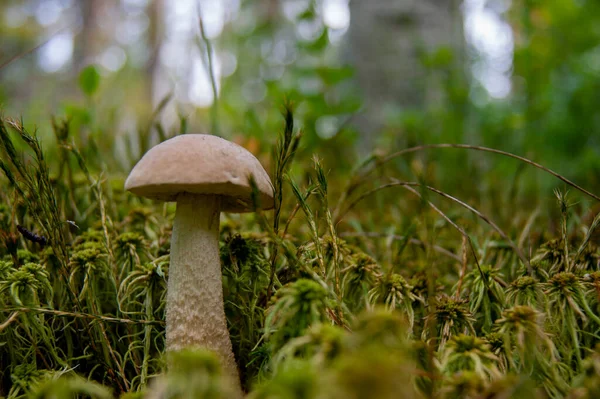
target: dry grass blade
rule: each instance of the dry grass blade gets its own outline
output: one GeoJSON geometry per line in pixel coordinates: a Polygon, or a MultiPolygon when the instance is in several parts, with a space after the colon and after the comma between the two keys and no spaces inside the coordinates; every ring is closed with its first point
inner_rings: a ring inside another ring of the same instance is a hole
{"type": "Polygon", "coordinates": [[[595,200],[600,201],[600,196],[596,195],[573,182],[556,172],[524,157],[504,151],[491,148],[473,145],[461,144],[431,144],[412,147],[394,153],[382,158],[371,158],[370,161],[375,163],[359,174],[359,181],[354,184],[352,190],[364,182],[366,177],[377,168],[387,163],[396,158],[410,153],[417,152],[429,149],[450,148],[465,149],[493,153],[519,160],[533,166],[550,174],[572,187],[584,193],[595,200]]]}
{"type": "Polygon", "coordinates": [[[577,261],[587,247],[595,231],[598,227],[600,224],[600,213],[598,213],[594,218],[587,232],[585,237],[576,254],[573,261],[577,261]]]}
{"type": "Polygon", "coordinates": [[[368,196],[382,190],[382,189],[396,186],[413,187],[422,187],[454,202],[458,204],[473,213],[493,228],[502,238],[506,240],[524,264],[529,268],[529,262],[521,250],[507,235],[501,228],[488,217],[468,204],[442,191],[430,186],[415,182],[409,182],[401,181],[392,178],[392,182],[375,188],[364,193],[354,200],[338,218],[337,223],[359,202],[368,196]]]}
{"type": "Polygon", "coordinates": [[[502,238],[506,240],[525,265],[529,268],[529,262],[528,260],[520,249],[508,236],[502,229],[487,216],[479,211],[468,204],[456,198],[433,187],[429,186],[423,186],[433,192],[445,198],[449,199],[465,208],[475,214],[493,228],[502,238]]]}
{"type": "MultiPolygon", "coordinates": [[[[362,237],[385,238],[390,238],[394,240],[400,241],[404,241],[408,237],[401,235],[389,234],[385,233],[373,232],[343,232],[338,235],[343,238],[346,237],[362,237]]],[[[457,261],[458,262],[462,262],[462,258],[449,250],[437,245],[434,245],[430,247],[435,251],[447,256],[457,261]]],[[[420,240],[413,238],[409,238],[408,242],[413,245],[419,246],[424,248],[428,246],[428,244],[420,240]]]]}
{"type": "Polygon", "coordinates": [[[208,71],[211,84],[211,88],[213,96],[213,100],[211,110],[211,133],[215,135],[219,136],[218,111],[218,92],[217,81],[214,70],[215,70],[213,56],[213,48],[211,42],[206,34],[201,9],[201,3],[197,2],[197,14],[200,34],[204,48],[199,44],[200,51],[205,50],[206,56],[206,68],[208,71]]]}
{"type": "MultiPolygon", "coordinates": [[[[416,190],[412,187],[408,185],[403,185],[403,187],[422,199],[436,212],[441,216],[458,231],[459,231],[464,238],[468,241],[470,249],[477,267],[483,278],[483,273],[479,262],[476,254],[474,246],[470,237],[467,232],[455,223],[443,212],[436,206],[431,202],[423,198],[423,196],[416,190]]],[[[488,281],[484,281],[485,285],[489,289],[487,282],[488,281]]]]}

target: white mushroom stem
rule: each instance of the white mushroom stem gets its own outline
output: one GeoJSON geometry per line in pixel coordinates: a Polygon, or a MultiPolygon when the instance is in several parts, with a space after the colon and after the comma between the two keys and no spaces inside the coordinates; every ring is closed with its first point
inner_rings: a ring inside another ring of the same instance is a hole
{"type": "Polygon", "coordinates": [[[233,378],[241,394],[238,370],[233,353],[224,310],[222,279],[219,250],[220,197],[213,195],[196,195],[184,193],[177,196],[177,206],[172,235],[166,310],[166,339],[167,351],[175,351],[192,347],[205,348],[215,352],[219,355],[225,373],[233,378]]]}

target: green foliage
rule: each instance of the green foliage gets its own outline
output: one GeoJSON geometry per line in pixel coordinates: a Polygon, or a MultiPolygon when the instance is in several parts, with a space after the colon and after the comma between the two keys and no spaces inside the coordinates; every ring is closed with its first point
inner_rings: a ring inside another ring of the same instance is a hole
{"type": "Polygon", "coordinates": [[[500,373],[499,368],[499,359],[492,353],[491,348],[484,339],[468,335],[460,334],[453,337],[446,345],[440,360],[440,367],[443,372],[449,375],[453,375],[460,372],[472,372],[481,378],[489,379],[498,377],[500,373]]]}
{"type": "Polygon", "coordinates": [[[97,90],[99,86],[100,82],[100,75],[96,66],[92,65],[86,67],[80,72],[79,77],[79,84],[80,88],[86,96],[92,96],[97,90]]]}
{"type": "Polygon", "coordinates": [[[51,374],[34,386],[28,396],[31,398],[42,399],[76,397],[83,396],[98,399],[105,399],[113,397],[110,389],[92,381],[84,379],[78,376],[62,375],[59,372],[54,375],[51,374]]]}
{"type": "MultiPolygon", "coordinates": [[[[420,146],[385,155],[376,152],[352,171],[331,169],[326,150],[313,157],[318,140],[310,126],[318,114],[319,98],[312,98],[311,108],[302,111],[305,133],[295,129],[293,104],[285,103],[280,137],[271,154],[264,148],[256,154],[272,164],[275,212],[224,217],[219,243],[227,321],[243,387],[250,398],[336,398],[594,397],[597,392],[600,310],[597,232],[600,218],[558,191],[556,217],[539,219],[527,209],[516,209],[507,220],[504,209],[516,208],[510,198],[480,209],[435,187],[439,177],[415,157],[405,164],[399,158],[433,148],[503,155],[548,172],[543,166],[522,157],[492,149],[466,145],[420,146]],[[396,175],[415,172],[417,181],[401,181],[396,175]]],[[[20,122],[4,117],[0,121],[1,170],[0,253],[0,396],[21,397],[93,396],[229,398],[231,385],[214,354],[200,351],[165,354],[165,310],[173,206],[153,203],[125,193],[114,149],[80,137],[95,121],[53,120],[55,143],[44,144],[20,122]],[[48,239],[45,247],[21,234],[23,225],[48,239]]],[[[171,135],[154,124],[169,98],[157,107],[151,125],[139,131],[139,149],[129,148],[125,164],[134,163],[153,143],[152,132],[158,130],[161,141],[171,135]]],[[[328,85],[336,86],[349,77],[349,70],[321,67],[312,70],[328,85]]],[[[429,58],[430,68],[446,68],[452,55],[442,51],[429,58]]],[[[414,130],[426,129],[429,120],[418,114],[403,121],[414,130]]],[[[320,53],[323,39],[303,44],[304,51],[320,53]]],[[[598,198],[557,173],[549,172],[577,191],[598,198]]],[[[85,92],[94,96],[93,83],[87,82],[85,92]]],[[[469,188],[460,195],[471,200],[469,188]]]]}
{"type": "Polygon", "coordinates": [[[273,305],[269,309],[265,321],[265,329],[275,351],[280,349],[284,343],[291,339],[302,335],[307,329],[311,325],[322,322],[326,320],[327,299],[328,294],[326,289],[316,282],[308,279],[299,279],[283,287],[277,291],[273,305]]]}
{"type": "MultiPolygon", "coordinates": [[[[569,207],[563,205],[561,238],[543,242],[531,263],[531,271],[514,265],[520,258],[500,256],[503,246],[485,246],[482,265],[461,276],[438,264],[441,279],[430,286],[430,276],[419,271],[429,252],[407,250],[408,239],[390,257],[376,253],[366,239],[354,239],[352,245],[340,237],[328,200],[331,185],[320,161],[313,159],[314,175],[309,174],[308,191],[288,180],[292,195],[284,198],[285,174],[300,137],[293,135],[290,109],[280,147],[276,190],[278,218],[285,214],[286,199],[296,206],[281,231],[261,222],[259,231],[238,232],[243,220],[224,223],[221,250],[226,313],[235,353],[246,389],[256,398],[379,397],[426,397],[438,394],[444,397],[460,397],[491,392],[509,392],[511,379],[519,375],[541,384],[549,396],[558,397],[574,389],[587,393],[594,389],[583,376],[593,370],[595,333],[598,327],[595,260],[599,256],[590,238],[598,217],[584,235],[577,250],[570,249],[567,219],[569,207]],[[416,272],[409,282],[395,266],[404,250],[403,263],[416,272]],[[306,223],[294,226],[294,213],[303,211],[306,223]],[[293,229],[298,236],[286,235],[293,229]]],[[[80,202],[97,210],[77,220],[77,225],[90,227],[84,231],[66,229],[67,185],[50,180],[44,156],[36,139],[16,123],[11,125],[35,152],[37,167],[22,162],[5,127],[2,146],[9,160],[5,172],[15,196],[28,204],[18,218],[47,227],[43,232],[54,238],[46,249],[12,239],[16,250],[6,249],[0,269],[0,298],[6,320],[0,330],[5,343],[1,357],[9,397],[85,393],[95,398],[112,395],[92,380],[114,387],[116,392],[160,393],[172,397],[191,394],[206,398],[229,397],[228,385],[214,356],[204,353],[172,353],[170,373],[151,381],[163,370],[164,324],[170,219],[132,198],[119,193],[121,203],[106,203],[117,198],[109,185],[97,184],[80,155],[75,158],[87,177],[74,184],[91,186],[92,194],[80,202]],[[80,378],[64,371],[74,367],[80,378]],[[41,199],[53,198],[49,204],[41,199]]],[[[22,202],[8,202],[4,214],[22,202]]]]}
{"type": "Polygon", "coordinates": [[[171,365],[169,374],[160,377],[153,382],[148,388],[148,396],[160,398],[194,398],[213,399],[221,398],[223,399],[232,397],[231,384],[226,377],[222,376],[221,368],[215,355],[209,352],[203,351],[184,350],[179,352],[168,354],[168,361],[171,365]]]}

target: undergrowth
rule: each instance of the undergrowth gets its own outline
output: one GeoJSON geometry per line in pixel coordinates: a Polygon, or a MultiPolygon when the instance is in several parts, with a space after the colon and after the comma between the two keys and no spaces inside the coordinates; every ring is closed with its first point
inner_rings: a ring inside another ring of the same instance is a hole
{"type": "MultiPolygon", "coordinates": [[[[453,398],[549,397],[592,398],[600,395],[600,253],[597,246],[598,214],[586,225],[574,210],[566,191],[557,191],[558,228],[554,237],[535,226],[534,215],[506,231],[493,218],[460,199],[437,189],[426,175],[406,182],[389,165],[405,154],[442,147],[465,151],[483,151],[509,156],[555,175],[570,187],[598,201],[598,197],[535,162],[514,155],[482,147],[453,145],[422,146],[385,156],[374,155],[356,168],[344,183],[331,183],[322,159],[294,159],[302,137],[293,125],[292,110],[287,106],[283,131],[272,156],[272,178],[275,190],[275,211],[223,218],[220,241],[226,315],[243,385],[251,398],[453,398]],[[413,207],[408,216],[385,210],[378,195],[402,187],[413,207]],[[368,213],[389,213],[385,232],[369,230],[368,213]],[[290,177],[290,166],[297,161],[305,167],[302,179],[290,177]]],[[[0,216],[0,395],[10,397],[181,397],[228,398],[230,386],[213,354],[202,352],[172,353],[174,367],[165,375],[165,304],[173,205],[155,204],[123,192],[123,171],[111,171],[110,153],[104,158],[89,148],[78,148],[67,121],[53,121],[58,151],[52,160],[48,159],[40,141],[17,120],[1,117],[0,132],[2,182],[0,216]]],[[[142,155],[128,149],[131,166],[142,155]]],[[[161,128],[161,141],[168,137],[161,128]]]]}

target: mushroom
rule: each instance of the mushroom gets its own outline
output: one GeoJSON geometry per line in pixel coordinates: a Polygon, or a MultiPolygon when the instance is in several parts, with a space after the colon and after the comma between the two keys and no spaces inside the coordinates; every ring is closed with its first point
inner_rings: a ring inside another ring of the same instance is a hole
{"type": "Polygon", "coordinates": [[[252,189],[249,183],[249,176],[253,177],[259,192],[260,205],[264,209],[271,209],[273,205],[273,187],[268,175],[257,159],[243,147],[216,136],[200,134],[187,134],[174,137],[150,149],[134,167],[125,183],[125,189],[136,195],[162,201],[176,201],[177,205],[171,240],[171,251],[166,310],[166,351],[174,351],[192,347],[201,347],[214,351],[220,356],[224,371],[234,378],[239,388],[239,375],[233,353],[225,316],[219,248],[219,232],[220,212],[242,213],[252,211],[252,189]]]}

